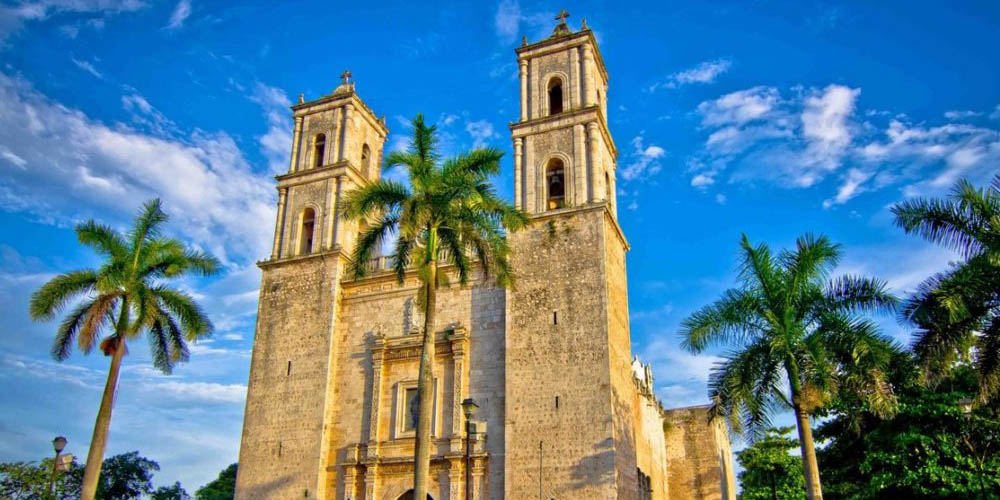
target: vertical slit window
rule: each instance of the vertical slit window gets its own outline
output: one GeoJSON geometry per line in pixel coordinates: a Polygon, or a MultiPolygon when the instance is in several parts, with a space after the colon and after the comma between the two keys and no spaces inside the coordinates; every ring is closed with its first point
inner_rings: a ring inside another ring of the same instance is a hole
{"type": "Polygon", "coordinates": [[[553,158],[549,163],[546,172],[547,200],[547,208],[550,210],[564,207],[565,193],[565,168],[561,159],[553,158]]]}
{"type": "Polygon", "coordinates": [[[315,224],[315,211],[311,208],[306,208],[302,213],[301,232],[299,254],[302,255],[310,253],[312,251],[313,241],[313,236],[315,224]]]}
{"type": "Polygon", "coordinates": [[[313,153],[314,157],[314,167],[319,167],[324,164],[324,160],[326,141],[326,135],[321,133],[316,135],[314,139],[314,149],[313,153]]]}
{"type": "Polygon", "coordinates": [[[548,91],[549,113],[551,115],[560,114],[563,110],[563,100],[562,81],[558,78],[552,78],[548,85],[548,91]]]}

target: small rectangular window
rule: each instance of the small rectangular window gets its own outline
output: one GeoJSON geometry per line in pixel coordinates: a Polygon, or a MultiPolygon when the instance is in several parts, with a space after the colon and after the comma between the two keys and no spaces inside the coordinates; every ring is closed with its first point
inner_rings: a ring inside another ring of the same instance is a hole
{"type": "Polygon", "coordinates": [[[555,399],[555,408],[558,409],[559,407],[559,396],[556,396],[555,399]]]}
{"type": "Polygon", "coordinates": [[[292,363],[291,360],[288,360],[287,364],[286,373],[286,377],[290,375],[292,367],[292,363]]]}
{"type": "Polygon", "coordinates": [[[557,311],[553,311],[552,315],[553,323],[554,325],[558,325],[558,316],[557,311]]]}

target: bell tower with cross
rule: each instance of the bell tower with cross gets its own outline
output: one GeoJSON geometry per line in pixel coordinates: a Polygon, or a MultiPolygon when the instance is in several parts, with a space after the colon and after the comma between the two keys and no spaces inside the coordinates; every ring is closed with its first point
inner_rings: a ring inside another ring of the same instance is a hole
{"type": "Polygon", "coordinates": [[[532,216],[528,228],[510,235],[512,266],[518,279],[516,288],[507,292],[506,338],[505,493],[507,498],[610,498],[640,498],[635,431],[632,419],[636,406],[632,379],[625,260],[628,245],[618,223],[615,187],[617,151],[607,125],[608,76],[595,37],[584,21],[576,32],[567,24],[568,13],[561,10],[551,36],[534,43],[525,42],[516,49],[520,81],[520,117],[510,127],[514,152],[514,197],[516,205],[532,216]]]}

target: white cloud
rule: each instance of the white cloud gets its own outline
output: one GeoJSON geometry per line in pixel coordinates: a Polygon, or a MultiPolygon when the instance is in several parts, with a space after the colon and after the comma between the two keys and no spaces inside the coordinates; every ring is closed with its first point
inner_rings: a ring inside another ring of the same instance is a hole
{"type": "Polygon", "coordinates": [[[690,183],[692,187],[701,188],[710,186],[715,183],[714,177],[708,174],[703,173],[696,175],[692,178],[690,183]]]}
{"type": "Polygon", "coordinates": [[[166,29],[171,30],[178,29],[183,26],[184,21],[191,15],[191,4],[190,0],[179,0],[174,9],[171,15],[166,29]]]}
{"type": "Polygon", "coordinates": [[[725,195],[721,193],[717,193],[715,196],[715,202],[721,205],[726,204],[727,198],[725,195]]]}
{"type": "Polygon", "coordinates": [[[104,77],[102,73],[97,70],[93,64],[87,61],[84,61],[73,58],[71,60],[77,67],[99,79],[103,79],[104,77]]]}
{"type": "MultiPolygon", "coordinates": [[[[121,124],[109,126],[51,100],[38,92],[22,79],[0,73],[0,115],[6,123],[25,123],[26,127],[5,127],[0,130],[0,147],[24,161],[21,166],[0,162],[0,207],[7,210],[29,212],[40,218],[66,222],[97,216],[106,221],[122,223],[130,219],[140,203],[155,196],[162,198],[167,211],[171,216],[171,229],[227,262],[259,258],[268,253],[273,227],[259,222],[273,220],[273,182],[250,168],[233,139],[224,133],[209,133],[198,129],[181,136],[161,131],[142,132],[121,124]]],[[[144,100],[127,100],[136,111],[153,110],[144,100]]]]}
{"type": "Polygon", "coordinates": [[[644,146],[643,141],[643,137],[641,134],[632,139],[631,143],[634,149],[629,158],[629,162],[621,171],[622,180],[629,181],[642,177],[653,175],[659,172],[662,168],[659,161],[665,155],[665,151],[662,147],[655,145],[644,146]]]}
{"type": "Polygon", "coordinates": [[[988,117],[992,120],[996,120],[1000,119],[1000,104],[997,104],[994,109],[988,117]]]}
{"type": "Polygon", "coordinates": [[[151,389],[165,393],[175,399],[180,399],[186,401],[197,401],[227,403],[244,403],[247,387],[241,384],[226,384],[203,382],[191,382],[169,381],[153,385],[151,389]]]}
{"type": "Polygon", "coordinates": [[[715,100],[702,102],[697,108],[698,112],[702,115],[702,125],[709,126],[742,125],[748,122],[766,117],[772,111],[779,100],[779,94],[776,88],[760,86],[727,94],[715,100]]]}
{"type": "Polygon", "coordinates": [[[542,39],[555,24],[553,20],[554,14],[550,12],[523,13],[518,0],[504,0],[499,3],[494,18],[494,27],[497,35],[503,43],[508,44],[514,42],[520,34],[530,35],[531,40],[542,39]],[[523,23],[531,33],[521,33],[523,23]]]}
{"type": "Polygon", "coordinates": [[[959,120],[977,117],[982,115],[984,113],[968,110],[949,110],[942,115],[949,120],[959,120]]]}
{"type": "Polygon", "coordinates": [[[487,141],[498,136],[495,132],[492,124],[485,120],[476,120],[478,121],[467,122],[465,129],[474,140],[473,147],[481,147],[486,145],[487,141]]]}
{"type": "MultiPolygon", "coordinates": [[[[78,14],[99,13],[106,16],[137,11],[148,6],[145,2],[138,0],[36,0],[7,5],[0,5],[0,46],[10,36],[18,32],[27,21],[41,21],[60,14],[78,14]]],[[[69,30],[74,37],[77,31],[69,30]]]]}
{"type": "Polygon", "coordinates": [[[647,89],[650,93],[662,88],[674,88],[690,84],[708,84],[714,82],[717,77],[727,72],[732,65],[732,61],[727,59],[720,59],[716,60],[703,62],[694,67],[670,75],[665,81],[655,83],[647,89]]]}
{"type": "Polygon", "coordinates": [[[267,132],[259,137],[261,151],[268,160],[270,173],[278,174],[287,171],[292,140],[292,127],[289,117],[288,110],[291,103],[284,91],[257,81],[250,99],[264,109],[268,125],[267,132]]]}
{"type": "Polygon", "coordinates": [[[843,204],[865,190],[861,186],[874,175],[870,172],[866,172],[856,168],[851,168],[847,173],[835,197],[825,200],[823,203],[824,208],[829,208],[833,206],[843,204]]]}

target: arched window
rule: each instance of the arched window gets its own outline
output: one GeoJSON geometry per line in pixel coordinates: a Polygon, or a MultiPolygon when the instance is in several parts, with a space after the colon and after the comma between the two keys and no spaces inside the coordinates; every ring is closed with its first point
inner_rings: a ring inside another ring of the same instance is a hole
{"type": "Polygon", "coordinates": [[[549,114],[552,115],[560,113],[563,111],[563,101],[562,80],[556,77],[551,79],[548,84],[549,114]]]}
{"type": "Polygon", "coordinates": [[[370,170],[370,149],[368,145],[364,144],[362,148],[361,158],[362,174],[367,177],[371,179],[372,173],[370,170]]]}
{"type": "Polygon", "coordinates": [[[547,209],[552,210],[564,207],[565,193],[565,169],[562,160],[554,158],[549,161],[546,171],[547,203],[547,209]]]}
{"type": "MultiPolygon", "coordinates": [[[[414,496],[415,496],[414,492],[412,489],[407,491],[399,497],[398,498],[397,500],[414,500],[414,496]]],[[[427,496],[427,500],[433,500],[433,498],[428,492],[427,496]]]]}
{"type": "Polygon", "coordinates": [[[321,167],[324,163],[324,158],[326,139],[325,134],[320,133],[315,136],[314,141],[314,167],[321,167]]]}
{"type": "Polygon", "coordinates": [[[315,223],[315,211],[311,208],[305,208],[302,214],[300,238],[299,253],[301,255],[310,253],[313,245],[313,238],[315,223]]]}

